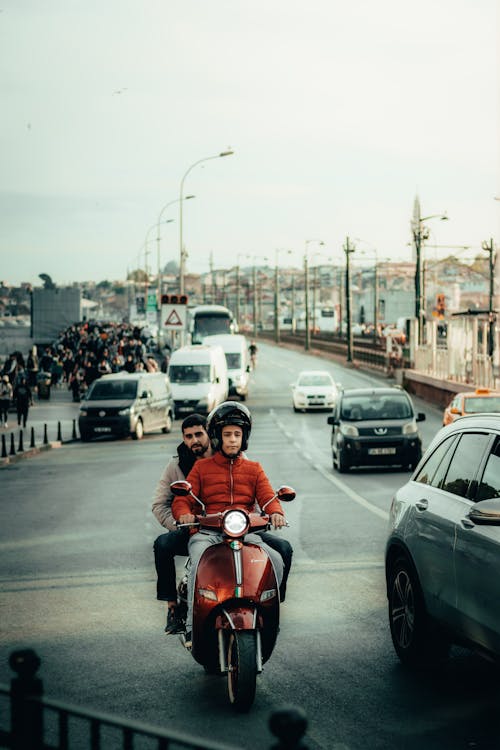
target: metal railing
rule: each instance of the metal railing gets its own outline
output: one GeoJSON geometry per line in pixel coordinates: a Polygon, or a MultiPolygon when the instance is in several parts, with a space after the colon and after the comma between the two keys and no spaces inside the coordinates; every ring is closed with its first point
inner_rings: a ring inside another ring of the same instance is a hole
{"type": "MultiPolygon", "coordinates": [[[[10,728],[0,725],[0,747],[16,750],[121,750],[239,750],[232,746],[130,720],[91,710],[86,710],[58,701],[43,698],[43,682],[37,675],[41,662],[34,650],[13,651],[9,659],[9,665],[17,676],[12,678],[10,686],[0,685],[0,697],[7,706],[7,711],[2,710],[0,716],[6,715],[10,705],[10,728]]],[[[307,720],[303,711],[295,707],[285,707],[269,716],[269,729],[279,741],[272,746],[272,750],[308,750],[302,739],[307,729],[307,720]]]]}

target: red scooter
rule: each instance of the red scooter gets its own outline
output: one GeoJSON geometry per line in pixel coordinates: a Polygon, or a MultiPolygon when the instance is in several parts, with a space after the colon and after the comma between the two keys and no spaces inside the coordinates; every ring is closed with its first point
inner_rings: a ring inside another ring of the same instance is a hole
{"type": "MultiPolygon", "coordinates": [[[[273,566],[265,550],[254,544],[245,542],[246,533],[269,529],[270,519],[265,512],[266,506],[277,497],[281,501],[293,501],[296,492],[288,486],[281,486],[275,496],[265,503],[260,514],[233,506],[222,512],[206,515],[204,503],[192,493],[190,482],[180,479],[170,484],[174,495],[190,495],[202,508],[202,513],[196,516],[196,525],[201,528],[222,533],[223,541],[205,550],[198,564],[194,588],[192,641],[191,653],[209,674],[227,674],[228,695],[230,703],[239,711],[247,711],[251,706],[255,696],[257,676],[272,653],[279,629],[279,590],[273,566]]],[[[181,617],[187,613],[187,575],[178,586],[178,611],[181,617]]]]}

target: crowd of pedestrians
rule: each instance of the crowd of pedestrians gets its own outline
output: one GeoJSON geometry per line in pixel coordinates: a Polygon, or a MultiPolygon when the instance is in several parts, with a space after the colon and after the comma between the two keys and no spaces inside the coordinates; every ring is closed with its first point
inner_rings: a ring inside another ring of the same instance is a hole
{"type": "Polygon", "coordinates": [[[33,405],[34,395],[41,399],[49,399],[51,387],[66,387],[71,391],[73,401],[78,402],[95,379],[107,374],[123,371],[132,372],[144,371],[148,372],[167,371],[170,349],[158,352],[147,328],[141,328],[125,323],[87,321],[71,325],[65,329],[51,345],[43,347],[40,352],[34,345],[25,358],[21,351],[12,352],[0,366],[0,426],[8,427],[8,411],[13,405],[16,409],[18,425],[26,427],[30,405],[33,405]]]}

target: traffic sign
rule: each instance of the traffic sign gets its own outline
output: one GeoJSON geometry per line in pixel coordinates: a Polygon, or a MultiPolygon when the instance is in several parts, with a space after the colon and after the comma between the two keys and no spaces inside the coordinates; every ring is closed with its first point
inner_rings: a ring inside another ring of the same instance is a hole
{"type": "Polygon", "coordinates": [[[161,304],[161,327],[165,330],[171,330],[182,331],[186,329],[187,307],[185,304],[161,304]]]}

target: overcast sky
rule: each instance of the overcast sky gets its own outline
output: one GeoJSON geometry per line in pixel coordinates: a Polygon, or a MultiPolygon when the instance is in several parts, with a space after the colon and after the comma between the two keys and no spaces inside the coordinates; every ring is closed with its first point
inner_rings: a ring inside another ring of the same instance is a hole
{"type": "MultiPolygon", "coordinates": [[[[29,0],[3,0],[0,4],[1,167],[0,172],[0,280],[14,284],[24,281],[41,284],[37,274],[48,273],[58,285],[84,280],[118,280],[138,266],[157,271],[157,251],[152,230],[164,205],[179,200],[181,179],[193,163],[232,147],[234,155],[198,164],[186,176],[184,193],[197,196],[184,203],[183,233],[190,272],[208,270],[211,257],[218,269],[254,263],[250,256],[275,262],[277,248],[290,249],[294,255],[279,254],[280,263],[302,261],[306,240],[321,239],[325,246],[308,245],[313,264],[329,256],[340,263],[345,236],[364,240],[356,244],[368,258],[373,247],[379,256],[410,260],[410,225],[415,195],[419,195],[423,216],[447,212],[450,221],[429,220],[430,244],[480,246],[483,239],[500,240],[500,197],[499,28],[497,0],[377,0],[29,0]]],[[[179,258],[179,203],[174,203],[162,216],[175,221],[162,225],[161,265],[179,258]]],[[[428,254],[451,252],[429,248],[428,254]]]]}

